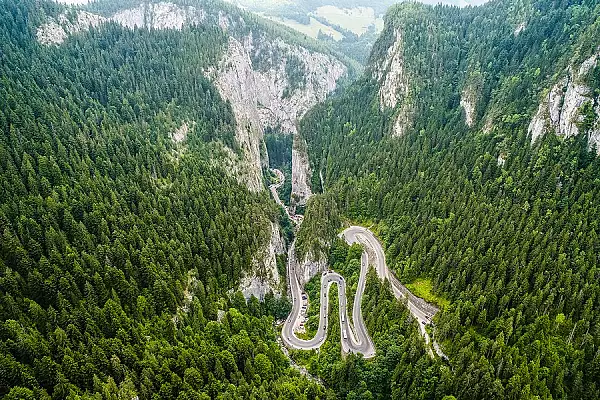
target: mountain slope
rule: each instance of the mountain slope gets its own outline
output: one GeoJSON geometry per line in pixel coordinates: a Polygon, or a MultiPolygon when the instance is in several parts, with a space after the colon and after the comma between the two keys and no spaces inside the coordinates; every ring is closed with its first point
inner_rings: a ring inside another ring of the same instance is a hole
{"type": "Polygon", "coordinates": [[[279,213],[266,194],[252,192],[226,172],[224,147],[237,154],[235,116],[231,106],[201,72],[218,62],[229,40],[217,26],[195,26],[178,32],[167,30],[130,30],[113,23],[70,36],[60,46],[38,44],[37,28],[63,12],[63,8],[49,2],[0,0],[0,97],[3,105],[0,111],[0,298],[0,396],[9,399],[91,398],[213,398],[223,394],[240,398],[323,398],[324,389],[294,372],[276,343],[272,320],[285,314],[285,303],[267,295],[262,305],[254,298],[247,304],[241,293],[232,294],[241,279],[267,247],[279,213]]]}
{"type": "MultiPolygon", "coordinates": [[[[285,134],[295,134],[296,120],[338,87],[339,82],[353,74],[346,59],[340,60],[335,54],[325,47],[283,28],[219,2],[184,1],[167,2],[161,1],[151,2],[134,0],[116,3],[107,0],[93,3],[82,9],[72,9],[49,18],[47,22],[41,25],[37,33],[39,41],[46,44],[62,43],[69,35],[112,21],[130,28],[172,29],[179,30],[196,25],[219,27],[227,37],[226,43],[221,47],[218,61],[210,63],[199,72],[214,82],[222,97],[231,103],[236,120],[236,146],[241,150],[240,155],[230,153],[231,162],[229,170],[253,191],[264,190],[263,169],[269,164],[264,141],[264,129],[280,131],[285,134]]],[[[301,202],[305,202],[307,183],[301,178],[307,174],[304,158],[297,158],[297,170],[301,174],[293,190],[301,202]]]]}
{"type": "MultiPolygon", "coordinates": [[[[599,49],[595,38],[598,33],[598,24],[594,6],[587,6],[592,12],[584,12],[585,5],[568,7],[558,4],[550,8],[544,2],[519,0],[514,2],[493,2],[484,7],[462,10],[447,8],[437,8],[438,12],[431,12],[428,7],[417,4],[397,6],[388,12],[386,27],[374,49],[371,58],[372,70],[368,73],[378,81],[381,107],[393,109],[396,120],[392,130],[392,135],[402,135],[406,128],[420,129],[428,127],[437,128],[439,124],[430,122],[442,115],[448,119],[456,118],[458,100],[463,111],[465,123],[470,128],[483,128],[487,131],[503,122],[494,116],[519,113],[524,116],[532,115],[532,104],[538,104],[544,89],[569,75],[581,80],[593,74],[599,49]],[[505,109],[506,105],[515,106],[519,109],[505,109]],[[557,28],[564,25],[570,29],[557,28]],[[568,70],[580,71],[575,74],[568,70]]],[[[583,88],[572,88],[573,92],[586,92],[583,88]]],[[[593,104],[595,100],[592,90],[588,95],[593,104]]]]}
{"type": "MultiPolygon", "coordinates": [[[[84,8],[55,8],[38,27],[36,35],[40,43],[51,47],[70,40],[77,40],[77,35],[90,29],[101,29],[114,23],[131,29],[172,30],[172,34],[187,32],[200,25],[220,37],[214,49],[210,49],[211,56],[199,64],[189,57],[181,59],[182,67],[190,71],[189,75],[180,77],[182,83],[187,79],[196,79],[193,75],[206,77],[231,106],[235,123],[235,133],[219,151],[220,162],[225,166],[225,170],[252,191],[262,191],[266,187],[263,181],[269,161],[264,137],[265,131],[294,136],[292,164],[291,191],[294,205],[304,205],[311,194],[309,181],[310,173],[305,147],[296,136],[296,121],[317,103],[322,101],[353,73],[346,61],[342,61],[329,49],[313,41],[301,37],[293,32],[219,2],[185,1],[166,2],[162,1],[152,2],[133,0],[118,3],[105,0],[90,4],[84,8]]],[[[245,276],[242,286],[243,293],[261,298],[269,291],[281,292],[281,279],[275,263],[277,255],[285,254],[285,249],[270,244],[282,241],[277,228],[271,227],[272,239],[263,252],[265,261],[256,261],[256,268],[245,276]]],[[[178,47],[194,46],[197,38],[179,40],[178,47]]]]}
{"type": "MultiPolygon", "coordinates": [[[[595,399],[599,395],[600,297],[597,254],[600,244],[597,236],[600,207],[600,162],[594,149],[598,119],[598,62],[600,7],[593,1],[494,1],[477,8],[460,9],[409,4],[398,5],[386,15],[386,26],[373,51],[364,76],[341,96],[311,111],[300,123],[300,133],[308,142],[315,191],[320,187],[319,171],[325,176],[327,198],[333,198],[344,218],[375,223],[387,250],[387,259],[403,282],[430,282],[435,295],[449,300],[449,305],[436,316],[434,332],[449,358],[449,369],[439,360],[435,372],[428,368],[429,385],[419,386],[431,399],[451,395],[461,399],[550,398],[595,399]]],[[[397,388],[412,387],[414,377],[395,373],[385,385],[373,384],[365,377],[366,389],[383,396],[397,388]]],[[[394,366],[382,365],[385,371],[405,368],[401,360],[394,366]]],[[[361,369],[368,378],[368,366],[361,369]]]]}

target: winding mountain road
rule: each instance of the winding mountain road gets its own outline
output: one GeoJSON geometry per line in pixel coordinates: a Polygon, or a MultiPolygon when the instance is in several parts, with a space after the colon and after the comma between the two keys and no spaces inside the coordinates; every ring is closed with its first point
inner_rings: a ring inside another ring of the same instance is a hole
{"type": "Polygon", "coordinates": [[[280,198],[277,190],[284,184],[285,180],[285,176],[281,170],[277,169],[271,169],[272,172],[277,176],[278,180],[278,182],[273,184],[269,186],[271,193],[275,200],[277,204],[284,208],[287,213],[287,209],[285,205],[280,198]]]}
{"type": "Polygon", "coordinates": [[[334,272],[324,272],[321,277],[320,308],[320,317],[318,329],[314,337],[308,340],[298,338],[295,333],[301,321],[302,295],[302,289],[297,279],[295,268],[297,263],[293,246],[290,250],[288,264],[288,272],[292,302],[292,310],[284,324],[282,331],[282,339],[290,348],[310,350],[319,348],[325,340],[327,333],[327,319],[329,303],[327,296],[330,286],[335,283],[338,287],[339,315],[341,330],[340,338],[342,346],[344,352],[362,353],[365,358],[371,358],[375,356],[375,348],[366,328],[362,314],[361,305],[369,265],[373,265],[380,279],[389,279],[394,296],[405,301],[411,313],[418,322],[420,331],[425,340],[429,354],[433,357],[429,335],[424,326],[430,323],[438,309],[413,295],[392,275],[385,262],[385,256],[381,245],[372,232],[365,228],[357,226],[353,226],[343,231],[341,235],[348,244],[360,243],[365,249],[361,258],[361,268],[358,285],[352,309],[352,323],[347,316],[346,282],[342,276],[334,272]]]}
{"type": "Polygon", "coordinates": [[[285,176],[281,170],[277,169],[270,169],[278,178],[278,182],[270,185],[269,189],[276,203],[284,209],[288,217],[292,222],[298,226],[302,223],[303,216],[290,213],[289,207],[285,205],[279,196],[278,189],[284,184],[285,180],[285,176]]]}
{"type": "Polygon", "coordinates": [[[341,330],[341,340],[343,352],[361,352],[366,358],[375,357],[375,348],[367,332],[364,322],[360,305],[364,289],[368,265],[367,254],[363,252],[361,271],[358,288],[353,307],[353,319],[356,330],[350,323],[347,312],[346,282],[342,276],[334,272],[326,272],[321,275],[320,306],[320,319],[316,334],[312,339],[306,340],[297,337],[295,331],[300,323],[302,300],[302,289],[297,279],[295,269],[296,263],[294,246],[292,246],[289,255],[288,271],[292,301],[292,310],[285,323],[282,330],[282,339],[290,348],[309,350],[319,348],[325,340],[327,333],[327,320],[329,303],[328,296],[330,286],[335,283],[338,287],[339,319],[341,330]]]}
{"type": "MultiPolygon", "coordinates": [[[[389,280],[393,295],[404,302],[413,316],[418,322],[420,332],[425,341],[428,353],[432,358],[434,356],[429,335],[425,327],[439,310],[434,306],[415,296],[396,278],[386,265],[385,256],[382,246],[373,233],[366,228],[358,226],[350,226],[339,235],[350,245],[358,242],[365,249],[362,254],[360,275],[352,309],[352,321],[348,317],[347,308],[346,285],[345,279],[338,273],[331,271],[324,272],[321,277],[320,306],[320,317],[316,335],[311,339],[306,340],[297,337],[296,332],[302,322],[303,289],[297,279],[296,270],[298,263],[295,256],[295,241],[290,247],[288,254],[288,281],[292,302],[292,310],[282,327],[282,340],[290,348],[307,350],[318,349],[325,341],[327,334],[327,320],[329,304],[328,295],[331,285],[336,284],[338,288],[340,339],[344,353],[361,353],[366,358],[375,357],[375,347],[367,331],[362,314],[361,304],[366,282],[366,277],[370,264],[374,267],[380,280],[389,280]]],[[[284,183],[285,177],[281,170],[273,169],[278,178],[278,182],[268,186],[276,202],[282,207],[293,222],[298,226],[303,222],[301,216],[292,215],[280,198],[277,191],[284,183]]],[[[434,342],[433,347],[439,356],[445,358],[438,344],[434,342]]]]}

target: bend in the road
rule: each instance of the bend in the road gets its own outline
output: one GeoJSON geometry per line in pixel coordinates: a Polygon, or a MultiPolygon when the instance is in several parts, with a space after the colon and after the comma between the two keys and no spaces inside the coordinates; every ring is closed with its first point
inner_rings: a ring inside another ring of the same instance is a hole
{"type": "MultiPolygon", "coordinates": [[[[364,292],[369,265],[373,265],[380,279],[389,281],[395,297],[405,301],[409,310],[419,325],[419,330],[425,341],[428,352],[432,358],[434,354],[430,344],[431,340],[425,326],[430,323],[438,309],[414,295],[396,279],[387,266],[382,246],[372,232],[364,227],[352,226],[341,234],[348,244],[361,243],[365,249],[361,258],[361,268],[357,290],[353,303],[352,322],[348,319],[347,311],[346,286],[344,278],[335,272],[328,271],[322,274],[321,281],[321,300],[319,325],[315,336],[308,340],[301,339],[296,336],[295,331],[300,322],[302,301],[302,288],[298,281],[295,269],[297,265],[295,255],[294,244],[291,248],[288,259],[288,272],[289,286],[292,299],[292,310],[284,324],[282,332],[282,339],[289,347],[297,349],[317,349],[324,343],[327,333],[327,319],[329,303],[327,296],[330,286],[334,283],[338,285],[339,300],[340,338],[344,352],[362,353],[367,358],[374,357],[375,349],[372,340],[367,332],[362,313],[361,305],[364,292]]],[[[436,352],[439,347],[437,343],[433,343],[436,352]]]]}
{"type": "MultiPolygon", "coordinates": [[[[332,271],[326,271],[321,278],[321,300],[319,324],[316,334],[312,339],[306,340],[297,337],[295,331],[300,322],[302,302],[302,288],[296,276],[295,241],[290,247],[288,255],[288,285],[292,302],[292,310],[285,322],[282,331],[282,341],[291,348],[308,350],[317,349],[324,343],[327,333],[327,319],[329,303],[327,296],[330,286],[335,283],[338,287],[339,314],[340,324],[340,337],[342,348],[345,353],[351,352],[363,354],[365,358],[375,357],[375,348],[366,328],[362,314],[361,304],[366,282],[366,277],[369,265],[373,265],[380,279],[389,281],[395,297],[405,301],[409,310],[418,323],[420,332],[424,339],[428,353],[433,358],[432,342],[425,327],[439,310],[434,306],[415,296],[403,285],[397,279],[389,269],[385,261],[385,255],[381,245],[373,233],[366,228],[358,226],[351,226],[342,232],[340,236],[344,238],[348,244],[360,243],[365,249],[361,258],[361,268],[357,290],[354,299],[352,317],[352,324],[347,315],[346,283],[342,276],[332,271]]],[[[268,186],[277,204],[283,207],[289,218],[299,227],[302,222],[302,217],[291,213],[289,209],[281,200],[277,191],[284,183],[286,177],[279,169],[272,169],[278,178],[278,182],[268,186]]],[[[446,358],[438,344],[433,341],[433,348],[440,357],[446,358]]]]}

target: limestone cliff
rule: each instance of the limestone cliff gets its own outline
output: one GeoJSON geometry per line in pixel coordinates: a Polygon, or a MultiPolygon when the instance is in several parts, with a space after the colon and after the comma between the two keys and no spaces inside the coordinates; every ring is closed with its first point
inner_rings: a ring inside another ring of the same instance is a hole
{"type": "Polygon", "coordinates": [[[402,95],[408,95],[409,84],[407,74],[404,65],[404,60],[402,48],[402,32],[399,28],[394,31],[394,39],[393,43],[388,49],[385,59],[380,63],[374,66],[374,75],[376,79],[380,84],[379,91],[380,106],[382,110],[386,108],[394,108],[398,103],[398,97],[402,95]]]}
{"type": "Polygon", "coordinates": [[[571,65],[554,86],[543,95],[536,114],[531,121],[528,129],[532,142],[550,132],[567,138],[580,134],[579,126],[583,121],[582,107],[588,102],[594,107],[595,121],[591,130],[588,134],[589,147],[600,144],[600,119],[599,98],[594,99],[593,91],[584,83],[587,76],[597,65],[600,51],[586,60],[578,67],[571,65]]]}
{"type": "MultiPolygon", "coordinates": [[[[111,15],[102,16],[71,8],[57,19],[50,19],[38,29],[38,40],[44,44],[60,44],[70,35],[108,21],[114,21],[128,28],[181,29],[187,25],[202,24],[219,26],[229,37],[220,62],[203,72],[214,82],[222,97],[230,101],[237,122],[236,137],[241,154],[225,149],[229,157],[227,170],[233,174],[252,191],[263,191],[262,171],[268,164],[266,149],[263,139],[264,128],[268,127],[281,129],[284,133],[295,134],[297,121],[312,107],[323,100],[337,88],[339,80],[348,74],[348,67],[335,57],[300,44],[296,40],[284,41],[275,34],[267,32],[266,25],[257,23],[255,19],[238,10],[227,8],[220,9],[213,4],[199,2],[197,6],[181,5],[176,2],[140,2],[137,6],[119,10],[111,15]]],[[[295,159],[295,184],[292,189],[302,205],[310,195],[308,155],[299,153],[295,159]]]]}
{"type": "Polygon", "coordinates": [[[291,270],[295,272],[296,277],[300,285],[303,286],[312,278],[322,272],[327,270],[328,266],[327,257],[325,254],[320,254],[316,255],[310,250],[305,256],[300,258],[293,243],[288,252],[288,262],[291,266],[291,270]]]}
{"type": "MultiPolygon", "coordinates": [[[[237,133],[238,141],[244,152],[244,179],[251,190],[262,190],[262,170],[268,163],[263,137],[265,127],[276,128],[287,134],[296,134],[296,122],[312,107],[325,99],[328,94],[336,89],[338,80],[347,74],[347,67],[332,56],[312,51],[298,45],[289,44],[278,38],[273,40],[263,32],[251,30],[248,34],[240,38],[230,37],[227,50],[218,66],[207,73],[213,80],[222,96],[231,102],[238,124],[237,133]]],[[[306,200],[310,195],[308,161],[307,155],[301,153],[293,158],[293,176],[292,193],[297,195],[301,204],[305,204],[306,200]]]]}
{"type": "Polygon", "coordinates": [[[411,99],[410,92],[410,77],[405,66],[403,47],[403,37],[402,30],[398,28],[394,32],[394,38],[393,43],[387,50],[384,59],[374,64],[372,74],[379,84],[379,99],[380,107],[382,111],[389,108],[397,108],[393,127],[392,136],[401,137],[412,124],[414,109],[411,99]]]}
{"type": "Polygon", "coordinates": [[[157,29],[182,29],[184,25],[202,23],[205,18],[205,14],[204,10],[189,6],[182,6],[172,3],[164,2],[158,3],[145,3],[141,4],[137,7],[120,11],[111,17],[112,20],[130,28],[143,27],[157,29]]]}
{"type": "Polygon", "coordinates": [[[279,227],[276,223],[271,223],[271,238],[266,248],[261,252],[255,256],[253,263],[253,269],[242,278],[239,289],[247,299],[253,295],[261,301],[268,292],[272,292],[276,295],[280,296],[282,292],[282,281],[277,266],[276,256],[285,254],[286,250],[284,241],[281,234],[279,227]]]}
{"type": "Polygon", "coordinates": [[[465,122],[469,127],[473,127],[476,122],[477,115],[476,114],[478,102],[481,95],[481,92],[484,81],[483,76],[478,65],[470,70],[465,84],[461,94],[460,104],[464,111],[465,117],[465,122]]]}
{"type": "Polygon", "coordinates": [[[312,174],[309,163],[306,140],[299,135],[295,135],[292,148],[292,180],[291,207],[300,206],[305,206],[312,193],[310,186],[310,178],[312,174]]]}
{"type": "Polygon", "coordinates": [[[327,270],[328,266],[327,260],[325,256],[314,256],[313,254],[309,253],[296,269],[297,273],[297,278],[301,285],[305,284],[313,277],[317,275],[322,272],[327,270]]]}
{"type": "Polygon", "coordinates": [[[68,36],[97,26],[105,22],[107,18],[81,10],[70,9],[62,13],[56,18],[49,18],[47,22],[38,28],[36,35],[39,42],[45,45],[57,45],[62,43],[68,36]]]}

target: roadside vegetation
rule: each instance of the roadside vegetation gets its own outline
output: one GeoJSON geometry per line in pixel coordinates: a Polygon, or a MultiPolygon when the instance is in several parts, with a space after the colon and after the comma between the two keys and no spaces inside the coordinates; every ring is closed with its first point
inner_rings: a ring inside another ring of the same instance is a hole
{"type": "Polygon", "coordinates": [[[416,296],[422,298],[427,301],[436,305],[443,309],[447,307],[450,303],[448,300],[438,295],[433,292],[433,285],[431,279],[423,278],[404,285],[416,296]]]}

